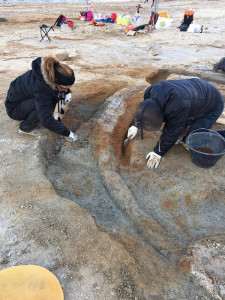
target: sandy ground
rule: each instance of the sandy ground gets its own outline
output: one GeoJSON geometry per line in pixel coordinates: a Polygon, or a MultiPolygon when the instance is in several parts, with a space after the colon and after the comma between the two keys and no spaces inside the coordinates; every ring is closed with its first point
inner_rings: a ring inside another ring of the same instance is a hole
{"type": "MultiPolygon", "coordinates": [[[[173,78],[199,77],[209,81],[220,89],[225,97],[225,75],[221,71],[213,74],[212,67],[225,53],[224,1],[203,1],[160,1],[159,10],[167,10],[173,20],[171,29],[138,32],[135,36],[127,36],[124,26],[113,24],[102,27],[93,26],[79,20],[79,12],[86,9],[85,3],[39,4],[0,3],[0,51],[1,63],[0,67],[1,155],[0,250],[0,270],[16,265],[27,264],[36,264],[47,268],[57,276],[63,288],[66,300],[85,299],[103,300],[120,299],[150,300],[173,299],[225,299],[225,254],[224,157],[211,169],[202,169],[192,163],[189,152],[180,145],[174,146],[163,159],[159,169],[151,171],[146,167],[145,155],[154,148],[160,133],[145,133],[145,139],[140,142],[140,136],[130,142],[124,152],[122,145],[137,105],[143,98],[144,90],[153,82],[173,78]],[[75,70],[76,83],[72,89],[73,97],[63,120],[67,126],[79,136],[79,143],[73,144],[50,132],[40,138],[18,135],[18,122],[9,119],[5,112],[4,101],[10,82],[17,76],[29,69],[33,58],[50,54],[56,55],[75,70]],[[40,41],[39,25],[44,24],[52,26],[60,13],[76,23],[74,29],[57,28],[49,34],[52,41],[40,41]],[[195,11],[195,22],[204,26],[203,33],[180,32],[178,28],[182,20],[184,11],[191,8],[195,11]]],[[[95,3],[94,13],[102,13],[109,17],[113,11],[118,14],[129,14],[134,18],[136,1],[123,2],[95,3]]],[[[144,23],[148,22],[151,10],[150,3],[142,3],[141,15],[144,23]]],[[[223,125],[217,124],[212,129],[223,129],[223,125]]]]}

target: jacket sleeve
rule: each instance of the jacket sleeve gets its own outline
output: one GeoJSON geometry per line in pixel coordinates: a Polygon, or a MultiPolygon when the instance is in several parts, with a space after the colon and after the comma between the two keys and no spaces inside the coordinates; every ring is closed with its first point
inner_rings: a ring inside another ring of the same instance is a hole
{"type": "Polygon", "coordinates": [[[59,121],[54,119],[53,114],[53,107],[54,105],[53,96],[45,91],[41,91],[35,94],[36,101],[36,107],[39,118],[42,125],[51,131],[64,136],[69,136],[70,132],[65,126],[64,124],[59,121]]]}
{"type": "Polygon", "coordinates": [[[176,142],[179,137],[184,129],[185,129],[189,112],[189,108],[185,106],[183,106],[178,109],[168,115],[168,118],[166,118],[165,123],[162,134],[161,135],[157,144],[154,149],[154,152],[160,155],[160,156],[164,156],[169,150],[176,142]]]}

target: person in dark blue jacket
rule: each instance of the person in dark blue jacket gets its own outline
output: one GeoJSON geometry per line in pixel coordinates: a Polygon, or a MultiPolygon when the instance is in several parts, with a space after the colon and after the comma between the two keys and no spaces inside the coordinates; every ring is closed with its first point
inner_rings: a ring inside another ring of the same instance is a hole
{"type": "Polygon", "coordinates": [[[178,140],[185,128],[187,128],[187,135],[191,133],[194,130],[201,128],[210,129],[223,112],[224,106],[224,100],[218,89],[209,83],[201,79],[195,78],[190,79],[172,80],[162,81],[154,84],[147,88],[144,94],[144,100],[138,105],[133,125],[128,129],[127,138],[131,139],[134,138],[139,128],[141,131],[141,136],[143,139],[143,129],[148,130],[156,131],[162,128],[162,133],[157,144],[152,152],[147,154],[146,159],[148,159],[147,166],[150,168],[157,168],[161,159],[178,140]],[[164,124],[163,129],[162,127],[163,122],[164,124]]]}
{"type": "Polygon", "coordinates": [[[37,126],[39,122],[46,128],[53,132],[66,137],[73,141],[77,141],[77,136],[67,128],[65,126],[60,120],[54,118],[53,113],[58,102],[63,100],[69,102],[71,98],[70,88],[75,83],[75,76],[73,70],[65,64],[60,63],[58,59],[52,56],[47,56],[42,58],[40,57],[36,58],[32,63],[32,69],[26,72],[12,81],[8,90],[7,96],[5,101],[5,105],[8,116],[13,119],[22,121],[19,126],[19,133],[24,133],[33,135],[37,135],[41,134],[40,126],[37,126]]]}

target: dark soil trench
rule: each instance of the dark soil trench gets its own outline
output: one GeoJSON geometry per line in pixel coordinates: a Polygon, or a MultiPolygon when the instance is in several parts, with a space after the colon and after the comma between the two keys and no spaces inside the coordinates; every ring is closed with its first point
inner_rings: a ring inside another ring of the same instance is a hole
{"type": "MultiPolygon", "coordinates": [[[[126,216],[112,200],[107,190],[102,183],[102,178],[98,171],[98,165],[92,155],[88,146],[82,142],[78,141],[78,146],[92,161],[92,166],[85,171],[84,166],[75,160],[77,159],[72,156],[70,161],[64,161],[65,158],[60,155],[61,150],[65,147],[65,139],[52,136],[52,142],[48,145],[43,145],[43,149],[48,162],[48,166],[46,172],[47,177],[53,185],[57,193],[61,196],[76,202],[91,214],[100,226],[107,230],[113,231],[115,227],[120,226],[124,227],[125,223],[130,224],[126,216]],[[70,185],[73,186],[73,191],[70,190],[70,185]]],[[[116,92],[128,86],[127,82],[117,82],[101,80],[96,80],[83,83],[76,87],[76,93],[74,101],[70,104],[69,108],[66,112],[63,122],[67,126],[75,133],[82,123],[83,125],[96,114],[103,103],[112,95],[116,92]]],[[[119,161],[119,164],[127,166],[130,160],[131,150],[130,144],[126,148],[126,154],[124,150],[123,143],[119,142],[115,138],[112,143],[115,150],[115,154],[119,161]]],[[[166,79],[169,75],[168,70],[160,70],[151,78],[146,78],[147,82],[152,83],[166,79]]],[[[124,129],[124,139],[125,139],[127,129],[124,129]]],[[[120,121],[117,128],[122,125],[120,121]]],[[[87,128],[87,131],[92,130],[92,128],[87,128]]]]}

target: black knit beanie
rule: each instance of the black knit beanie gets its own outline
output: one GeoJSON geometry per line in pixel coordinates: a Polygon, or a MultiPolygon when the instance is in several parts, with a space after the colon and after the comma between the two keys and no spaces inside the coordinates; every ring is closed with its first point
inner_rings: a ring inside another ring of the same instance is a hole
{"type": "Polygon", "coordinates": [[[57,71],[56,66],[54,71],[55,75],[55,83],[61,85],[66,86],[70,86],[74,84],[75,80],[75,76],[73,71],[72,70],[72,75],[69,77],[68,77],[57,71]]]}
{"type": "Polygon", "coordinates": [[[143,129],[152,131],[156,131],[160,130],[163,120],[163,116],[159,104],[153,99],[150,98],[145,100],[140,103],[139,104],[137,108],[135,118],[135,122],[139,127],[141,130],[141,137],[143,137],[143,129]]]}

